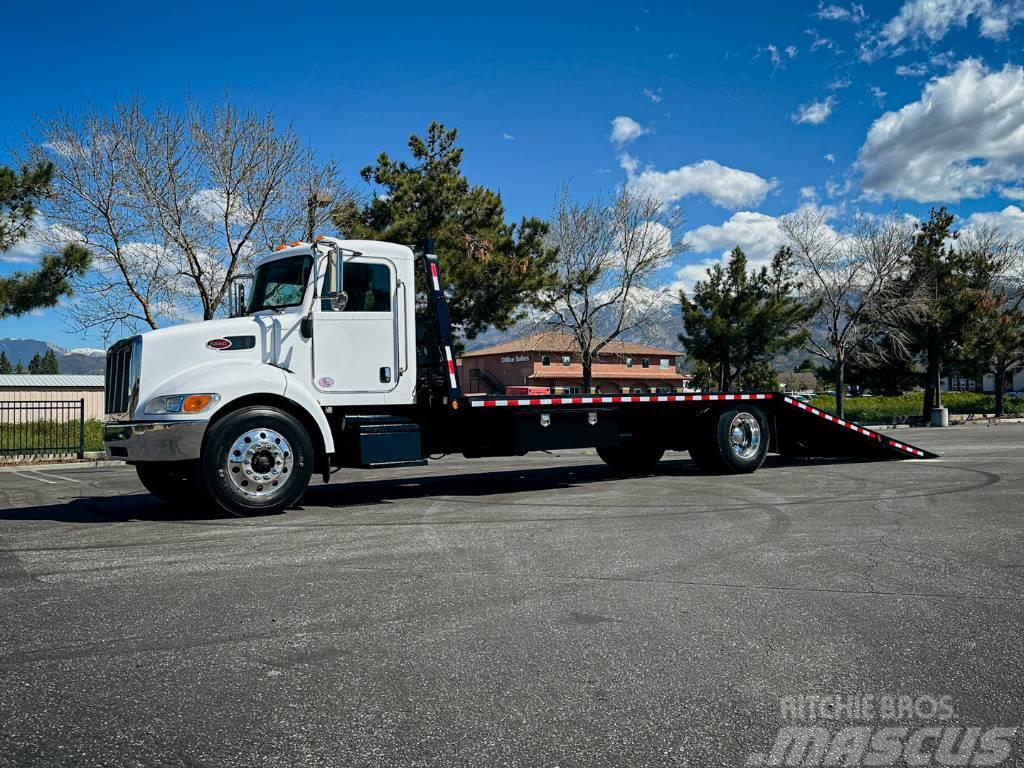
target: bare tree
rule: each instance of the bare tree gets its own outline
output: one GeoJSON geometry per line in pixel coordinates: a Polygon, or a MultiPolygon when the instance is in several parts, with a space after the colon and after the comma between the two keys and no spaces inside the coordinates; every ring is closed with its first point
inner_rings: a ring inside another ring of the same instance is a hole
{"type": "Polygon", "coordinates": [[[995,415],[1002,416],[1005,411],[1005,391],[1008,374],[1024,365],[1024,239],[1008,236],[992,224],[976,224],[962,231],[957,243],[958,250],[971,262],[979,267],[980,276],[988,283],[969,318],[963,353],[964,362],[981,375],[990,372],[994,375],[995,415]]]}
{"type": "Polygon", "coordinates": [[[794,252],[806,296],[819,305],[817,323],[821,330],[810,335],[807,350],[832,364],[834,374],[836,413],[843,417],[846,368],[856,355],[860,362],[880,362],[892,355],[909,354],[910,340],[905,320],[916,317],[920,309],[914,296],[907,294],[899,278],[904,274],[914,239],[914,227],[907,220],[894,216],[879,219],[868,217],[858,219],[848,231],[838,231],[830,226],[827,211],[809,206],[782,218],[781,225],[783,236],[794,252]]]}
{"type": "Polygon", "coordinates": [[[552,215],[550,241],[558,250],[555,266],[557,275],[553,287],[543,293],[538,302],[541,309],[554,319],[554,324],[572,333],[580,350],[583,373],[583,391],[590,392],[593,358],[610,342],[627,332],[645,326],[671,298],[668,288],[655,287],[656,273],[689,247],[677,236],[683,217],[678,209],[669,209],[655,197],[626,188],[609,198],[597,198],[583,203],[572,200],[567,187],[563,187],[552,215]]]}
{"type": "Polygon", "coordinates": [[[278,129],[272,117],[241,111],[226,102],[210,111],[191,101],[183,114],[159,108],[148,111],[138,99],[117,105],[108,115],[92,110],[79,117],[65,112],[39,123],[37,140],[30,145],[29,157],[54,162],[54,194],[43,208],[48,237],[60,239],[72,234],[94,253],[95,268],[79,285],[81,300],[69,307],[70,319],[81,328],[100,328],[105,335],[189,317],[214,318],[225,300],[230,280],[246,268],[254,253],[299,235],[328,219],[330,211],[311,204],[311,200],[344,200],[346,193],[334,162],[319,163],[291,128],[278,129]]]}

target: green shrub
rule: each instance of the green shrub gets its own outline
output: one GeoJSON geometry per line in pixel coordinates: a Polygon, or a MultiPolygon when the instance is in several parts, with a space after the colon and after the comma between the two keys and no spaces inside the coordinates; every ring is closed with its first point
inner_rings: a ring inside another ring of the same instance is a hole
{"type": "MultiPolygon", "coordinates": [[[[38,452],[45,452],[44,447],[57,445],[66,449],[77,450],[79,439],[79,421],[65,422],[39,421],[19,424],[5,423],[0,424],[0,451],[13,453],[17,449],[26,449],[25,453],[38,452]]],[[[85,424],[85,451],[98,451],[103,449],[103,426],[100,420],[87,420],[85,424]]]]}
{"type": "MultiPolygon", "coordinates": [[[[915,392],[900,396],[874,397],[848,397],[845,401],[845,416],[853,421],[882,422],[895,418],[908,417],[920,417],[923,405],[923,392],[915,392]]],[[[943,393],[943,404],[952,415],[991,414],[995,412],[995,396],[990,394],[967,392],[943,393]]],[[[1024,398],[1007,396],[1004,401],[1004,409],[1008,415],[1024,414],[1024,398]]],[[[812,401],[813,406],[834,413],[835,402],[833,397],[818,395],[812,401]]]]}

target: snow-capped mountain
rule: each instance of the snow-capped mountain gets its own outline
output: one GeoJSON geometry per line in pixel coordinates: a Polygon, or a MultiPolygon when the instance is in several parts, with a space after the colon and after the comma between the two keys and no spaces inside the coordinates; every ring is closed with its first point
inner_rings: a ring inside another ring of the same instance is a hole
{"type": "MultiPolygon", "coordinates": [[[[634,292],[629,296],[625,314],[627,327],[646,312],[650,316],[642,327],[627,331],[620,336],[621,340],[646,344],[667,349],[682,350],[678,337],[682,329],[681,306],[675,294],[642,289],[634,292]]],[[[465,342],[465,350],[470,351],[498,344],[552,327],[555,318],[535,314],[531,317],[504,331],[491,328],[473,339],[465,342]]],[[[618,317],[618,310],[610,309],[598,316],[595,326],[596,335],[601,338],[613,330],[618,317]]]]}
{"type": "Polygon", "coordinates": [[[45,355],[47,351],[53,350],[57,358],[60,374],[103,374],[106,351],[93,348],[84,348],[66,349],[50,342],[31,339],[22,339],[0,338],[0,351],[5,353],[12,366],[16,366],[19,362],[26,368],[34,355],[45,355]]]}

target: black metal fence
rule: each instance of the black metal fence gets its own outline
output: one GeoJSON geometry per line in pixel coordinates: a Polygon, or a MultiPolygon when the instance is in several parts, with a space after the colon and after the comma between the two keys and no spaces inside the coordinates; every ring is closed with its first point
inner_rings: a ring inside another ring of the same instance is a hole
{"type": "Polygon", "coordinates": [[[0,401],[0,457],[55,455],[74,455],[80,459],[84,458],[85,446],[85,399],[71,401],[0,401]]]}

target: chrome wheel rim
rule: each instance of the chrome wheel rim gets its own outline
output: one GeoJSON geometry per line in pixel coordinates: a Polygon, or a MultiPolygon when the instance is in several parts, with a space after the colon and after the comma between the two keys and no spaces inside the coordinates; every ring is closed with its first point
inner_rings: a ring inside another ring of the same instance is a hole
{"type": "Polygon", "coordinates": [[[757,455],[761,442],[761,428],[759,423],[753,415],[748,413],[740,413],[733,418],[730,427],[730,445],[735,455],[740,458],[746,460],[752,459],[757,455]]]}
{"type": "Polygon", "coordinates": [[[283,435],[272,429],[260,427],[246,431],[235,440],[228,453],[226,464],[227,474],[235,488],[244,495],[257,498],[271,495],[279,491],[287,482],[293,468],[293,453],[290,445],[283,435]]]}

